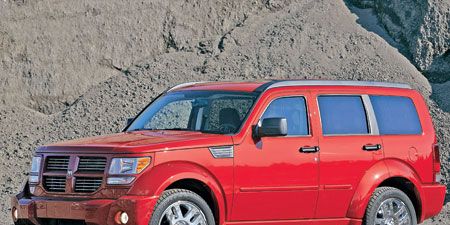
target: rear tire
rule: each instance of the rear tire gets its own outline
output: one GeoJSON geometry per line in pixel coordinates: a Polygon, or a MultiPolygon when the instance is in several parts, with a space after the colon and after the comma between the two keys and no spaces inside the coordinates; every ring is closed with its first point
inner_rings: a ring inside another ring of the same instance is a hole
{"type": "Polygon", "coordinates": [[[399,189],[391,187],[381,187],[376,189],[371,198],[368,205],[363,222],[364,225],[417,225],[417,219],[415,210],[413,204],[407,195],[399,189]]]}
{"type": "Polygon", "coordinates": [[[171,189],[163,192],[155,206],[149,225],[215,225],[215,220],[212,212],[206,201],[197,194],[191,191],[183,189],[171,189]]]}

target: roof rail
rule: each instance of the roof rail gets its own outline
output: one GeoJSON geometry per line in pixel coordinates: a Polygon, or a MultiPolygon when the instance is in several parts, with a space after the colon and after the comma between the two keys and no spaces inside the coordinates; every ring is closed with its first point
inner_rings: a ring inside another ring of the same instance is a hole
{"type": "Polygon", "coordinates": [[[410,85],[401,83],[380,82],[370,81],[342,81],[322,80],[279,80],[281,81],[270,82],[271,84],[265,88],[266,90],[278,87],[299,86],[357,86],[378,87],[399,88],[408,89],[412,89],[410,85]]]}
{"type": "Polygon", "coordinates": [[[209,81],[200,81],[196,82],[191,82],[183,83],[176,85],[171,88],[166,91],[168,92],[173,91],[173,90],[185,87],[196,85],[197,84],[206,83],[209,81]]]}

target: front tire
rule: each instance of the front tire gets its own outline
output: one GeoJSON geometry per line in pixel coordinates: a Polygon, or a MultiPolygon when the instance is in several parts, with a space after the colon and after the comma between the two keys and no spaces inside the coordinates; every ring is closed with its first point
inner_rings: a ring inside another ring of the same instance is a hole
{"type": "Polygon", "coordinates": [[[368,205],[364,219],[364,225],[417,225],[417,219],[414,207],[411,201],[407,195],[403,192],[396,188],[390,187],[381,187],[376,189],[371,198],[368,205]]]}
{"type": "Polygon", "coordinates": [[[215,220],[212,212],[206,201],[197,194],[191,191],[183,189],[171,189],[163,192],[158,201],[153,212],[149,225],[215,225],[215,220]]]}

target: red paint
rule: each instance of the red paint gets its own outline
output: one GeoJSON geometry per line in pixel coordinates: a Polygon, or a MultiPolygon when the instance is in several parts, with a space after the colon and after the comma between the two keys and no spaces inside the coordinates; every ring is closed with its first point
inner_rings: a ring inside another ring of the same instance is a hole
{"type": "MultiPolygon", "coordinates": [[[[402,177],[413,184],[420,203],[419,222],[438,214],[442,207],[445,194],[445,187],[434,182],[439,162],[436,158],[435,133],[426,104],[418,92],[412,90],[395,88],[338,86],[301,86],[297,87],[281,87],[270,89],[262,93],[239,133],[232,135],[204,134],[197,132],[175,131],[146,131],[128,132],[69,141],[40,147],[35,153],[44,157],[58,155],[91,155],[106,156],[109,163],[112,157],[129,157],[148,156],[152,158],[151,165],[129,185],[115,187],[102,184],[99,190],[91,194],[46,192],[41,183],[37,186],[33,196],[27,195],[27,190],[12,198],[12,207],[19,209],[19,217],[38,223],[38,218],[60,218],[84,220],[90,224],[114,224],[114,218],[118,211],[128,212],[130,219],[129,224],[147,225],[157,200],[163,191],[176,181],[187,179],[197,180],[210,188],[217,211],[219,224],[332,224],[353,225],[360,224],[372,192],[384,181],[393,177],[402,177]],[[369,135],[323,136],[316,97],[322,94],[362,94],[406,96],[411,98],[416,105],[423,131],[421,135],[369,135]],[[256,124],[267,106],[274,99],[287,96],[303,96],[307,101],[308,115],[311,135],[294,137],[265,137],[257,141],[252,138],[252,126],[256,124]],[[234,158],[215,159],[208,147],[234,145],[234,158]],[[362,145],[380,144],[384,147],[379,151],[361,151],[362,145]],[[321,151],[313,153],[300,153],[299,149],[304,146],[319,146],[321,151]]],[[[198,84],[177,89],[182,91],[201,90],[253,91],[264,83],[227,83],[198,84]]]]}

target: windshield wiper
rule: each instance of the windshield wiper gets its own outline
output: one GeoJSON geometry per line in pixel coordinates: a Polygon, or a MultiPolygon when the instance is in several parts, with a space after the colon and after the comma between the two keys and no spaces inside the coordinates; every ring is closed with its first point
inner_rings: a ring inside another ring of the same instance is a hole
{"type": "Polygon", "coordinates": [[[138,128],[140,129],[129,130],[126,132],[140,131],[152,131],[157,130],[159,129],[147,128],[138,128]]]}
{"type": "Polygon", "coordinates": [[[195,131],[197,130],[193,130],[186,128],[168,128],[166,129],[160,129],[163,130],[167,130],[182,131],[195,131]]]}

